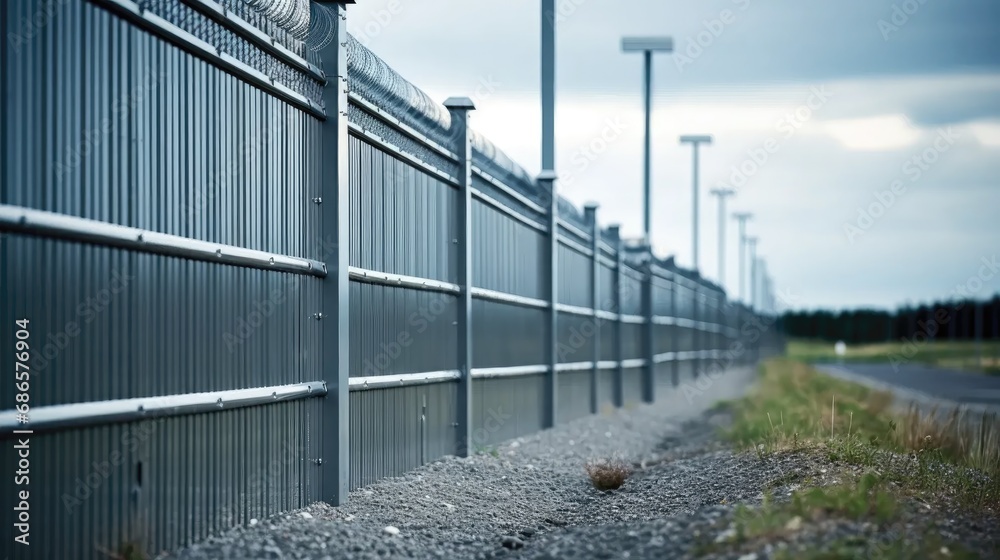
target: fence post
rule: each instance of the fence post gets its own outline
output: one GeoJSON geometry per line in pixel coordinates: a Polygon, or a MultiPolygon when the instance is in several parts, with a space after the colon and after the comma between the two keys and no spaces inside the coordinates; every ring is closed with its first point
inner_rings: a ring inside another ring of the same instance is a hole
{"type": "Polygon", "coordinates": [[[678,276],[676,271],[671,271],[671,287],[670,312],[673,319],[670,332],[671,348],[673,355],[673,359],[671,363],[672,386],[679,386],[679,373],[680,367],[679,350],[679,332],[681,327],[679,326],[678,299],[678,276]]]}
{"type": "Polygon", "coordinates": [[[646,264],[644,278],[642,301],[645,321],[644,340],[646,366],[643,370],[643,402],[651,403],[655,401],[655,393],[654,332],[653,311],[653,257],[651,246],[647,244],[645,248],[646,264]]]}
{"type": "Polygon", "coordinates": [[[472,237],[471,211],[472,205],[472,156],[468,122],[470,111],[475,110],[474,102],[469,97],[450,97],[443,104],[449,111],[451,119],[451,137],[454,141],[452,148],[458,156],[457,177],[460,183],[456,217],[457,263],[457,282],[461,290],[458,296],[457,307],[457,363],[460,374],[457,403],[456,449],[458,457],[467,457],[471,451],[472,417],[472,296],[472,259],[471,255],[472,237]]]}
{"type": "Polygon", "coordinates": [[[701,352],[703,349],[703,334],[701,321],[703,316],[702,309],[702,301],[701,284],[697,281],[693,281],[693,304],[692,315],[694,323],[693,334],[693,346],[692,350],[695,352],[693,360],[693,378],[696,379],[700,376],[700,369],[702,365],[701,356],[701,352]]]}
{"type": "Polygon", "coordinates": [[[615,276],[613,289],[615,321],[614,328],[614,354],[616,363],[614,377],[614,405],[619,408],[624,406],[624,374],[622,365],[623,355],[623,339],[621,315],[623,311],[622,282],[624,252],[619,225],[611,225],[608,231],[614,241],[615,255],[615,276]]]}
{"type": "Polygon", "coordinates": [[[330,5],[335,37],[319,53],[329,77],[323,95],[328,117],[322,124],[321,182],[316,200],[319,207],[323,246],[328,245],[332,238],[334,249],[332,262],[327,263],[328,274],[322,285],[322,311],[317,317],[321,330],[321,369],[328,391],[322,406],[323,431],[320,464],[322,471],[322,500],[335,506],[346,502],[349,491],[349,442],[350,426],[349,403],[349,223],[349,192],[348,83],[346,13],[346,3],[339,2],[330,5]]]}
{"type": "Polygon", "coordinates": [[[599,288],[600,270],[600,232],[596,215],[598,207],[596,204],[587,204],[585,208],[585,218],[590,227],[592,256],[591,281],[591,304],[593,312],[593,322],[594,326],[592,359],[593,363],[590,379],[590,409],[592,414],[598,413],[600,400],[599,389],[599,363],[601,356],[601,338],[600,321],[598,317],[600,292],[599,288]]]}
{"type": "Polygon", "coordinates": [[[555,172],[550,170],[543,170],[538,177],[539,190],[549,197],[548,271],[546,272],[549,303],[547,321],[547,345],[546,349],[548,372],[546,380],[546,414],[544,424],[544,428],[550,428],[556,425],[558,417],[558,374],[557,370],[558,358],[558,313],[557,309],[558,301],[558,237],[559,233],[558,206],[558,198],[555,183],[557,177],[555,172]]]}

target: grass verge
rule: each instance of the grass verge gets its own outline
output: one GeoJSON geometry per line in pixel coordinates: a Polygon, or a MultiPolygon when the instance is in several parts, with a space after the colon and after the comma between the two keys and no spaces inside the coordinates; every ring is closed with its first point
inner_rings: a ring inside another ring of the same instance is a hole
{"type": "MultiPolygon", "coordinates": [[[[760,380],[748,397],[724,404],[734,418],[724,435],[739,446],[752,450],[763,459],[782,453],[806,453],[828,466],[840,482],[830,485],[796,490],[789,501],[777,504],[768,498],[761,508],[737,510],[735,540],[742,542],[781,539],[798,530],[800,524],[832,519],[851,520],[880,525],[892,524],[904,513],[900,503],[913,499],[928,504],[994,517],[1000,514],[1000,428],[992,417],[983,417],[976,422],[955,414],[943,416],[914,409],[902,414],[892,409],[892,395],[825,375],[796,360],[781,358],[768,361],[763,367],[760,380]]],[[[884,545],[884,557],[912,557],[914,544],[903,541],[884,545]]],[[[822,548],[833,558],[852,557],[853,544],[846,542],[822,548]]],[[[942,548],[935,544],[936,548],[919,551],[923,557],[942,548]]],[[[946,549],[949,557],[961,557],[956,548],[946,549]]]]}

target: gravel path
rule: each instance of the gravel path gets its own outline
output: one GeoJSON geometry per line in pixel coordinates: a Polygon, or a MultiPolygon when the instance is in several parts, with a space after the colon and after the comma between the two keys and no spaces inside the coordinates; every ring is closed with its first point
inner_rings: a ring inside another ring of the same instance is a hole
{"type": "MultiPolygon", "coordinates": [[[[715,430],[726,416],[706,411],[718,400],[740,396],[753,380],[752,372],[747,368],[732,371],[688,399],[683,391],[675,391],[655,405],[585,418],[547,431],[508,442],[490,453],[463,459],[448,457],[411,472],[352,492],[348,505],[335,508],[321,504],[265,520],[251,527],[240,527],[175,553],[170,558],[195,559],[326,558],[523,558],[527,559],[586,558],[689,558],[706,554],[721,558],[764,558],[777,550],[762,542],[740,549],[715,542],[728,532],[736,503],[759,504],[765,487],[775,488],[776,498],[788,497],[797,481],[808,477],[822,484],[826,470],[805,455],[788,455],[763,462],[755,455],[733,453],[714,439],[715,430]],[[582,468],[586,460],[618,454],[633,462],[636,472],[619,491],[603,493],[592,488],[582,468]]],[[[847,526],[825,531],[822,535],[863,534],[872,528],[847,526]]],[[[963,526],[956,529],[974,543],[979,531],[963,526]]],[[[826,536],[811,536],[802,543],[822,540],[826,536]]],[[[920,531],[915,525],[894,530],[920,531]]],[[[787,538],[792,551],[799,540],[787,538]]]]}

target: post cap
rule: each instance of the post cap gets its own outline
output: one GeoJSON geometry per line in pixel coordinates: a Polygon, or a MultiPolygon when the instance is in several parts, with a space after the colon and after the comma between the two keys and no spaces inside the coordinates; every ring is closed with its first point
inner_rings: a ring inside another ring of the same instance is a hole
{"type": "Polygon", "coordinates": [[[469,97],[461,96],[456,96],[454,97],[450,97],[444,101],[443,105],[450,110],[456,110],[460,109],[471,110],[475,110],[475,104],[469,97]]]}
{"type": "Polygon", "coordinates": [[[705,143],[712,144],[712,135],[683,135],[679,138],[681,143],[705,143]]]}
{"type": "Polygon", "coordinates": [[[542,170],[537,177],[538,180],[543,181],[552,181],[557,180],[558,176],[554,170],[542,170]]]}

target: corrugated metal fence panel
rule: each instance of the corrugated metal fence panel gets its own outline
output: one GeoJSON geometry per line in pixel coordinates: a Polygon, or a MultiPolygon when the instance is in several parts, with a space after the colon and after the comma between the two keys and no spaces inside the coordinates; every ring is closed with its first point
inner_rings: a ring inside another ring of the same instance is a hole
{"type": "Polygon", "coordinates": [[[365,269],[451,282],[457,280],[457,263],[453,240],[457,234],[457,189],[355,136],[350,137],[350,189],[351,265],[365,269]]]}
{"type": "Polygon", "coordinates": [[[591,370],[575,371],[560,372],[557,379],[558,383],[558,396],[559,402],[557,423],[565,423],[590,414],[590,384],[591,370]]]}
{"type": "MultiPolygon", "coordinates": [[[[57,5],[58,13],[16,49],[3,49],[5,164],[0,202],[284,255],[322,258],[331,245],[316,235],[314,193],[320,125],[314,117],[87,2],[75,0],[57,5]]],[[[19,235],[5,235],[2,242],[3,323],[29,317],[35,348],[31,394],[33,406],[275,385],[320,379],[316,325],[308,316],[319,308],[319,279],[19,235]]],[[[31,556],[42,558],[102,558],[129,539],[141,540],[148,550],[170,549],[241,521],[303,506],[319,498],[320,400],[314,399],[138,423],[76,429],[31,437],[44,484],[32,484],[32,519],[49,527],[43,539],[33,534],[31,556]]],[[[212,33],[212,42],[235,42],[231,54],[275,67],[252,46],[177,2],[155,2],[146,6],[195,34],[212,33]]],[[[5,31],[17,33],[25,19],[50,9],[38,1],[3,2],[5,31]]],[[[4,391],[0,408],[13,408],[12,394],[4,391]]],[[[11,347],[2,347],[0,360],[12,363],[11,347]]],[[[3,446],[4,465],[13,463],[9,445],[3,446]]]]}
{"type": "Polygon", "coordinates": [[[643,332],[646,325],[634,323],[625,323],[621,325],[622,333],[622,358],[626,359],[645,358],[644,347],[644,337],[643,332]]]}
{"type": "Polygon", "coordinates": [[[617,273],[614,267],[603,263],[599,263],[599,304],[598,309],[613,312],[617,312],[615,294],[615,289],[617,273]]]}
{"type": "Polygon", "coordinates": [[[557,322],[558,338],[556,353],[558,362],[563,363],[592,361],[595,341],[598,334],[594,317],[590,317],[566,313],[559,313],[557,322]]]}
{"type": "Polygon", "coordinates": [[[521,376],[475,379],[473,383],[473,429],[472,437],[473,449],[477,451],[485,451],[488,447],[509,439],[536,432],[544,428],[545,392],[545,376],[538,374],[521,376]]]}
{"type": "Polygon", "coordinates": [[[622,305],[621,313],[633,315],[641,315],[643,311],[642,298],[643,300],[643,277],[642,272],[626,266],[621,277],[622,305]]]}
{"type": "Polygon", "coordinates": [[[615,390],[616,369],[603,369],[598,371],[599,377],[598,381],[599,385],[599,409],[602,414],[607,413],[614,410],[615,406],[615,390]]]}
{"type": "Polygon", "coordinates": [[[587,256],[572,248],[560,243],[558,247],[558,299],[559,303],[588,308],[592,307],[591,295],[592,279],[592,262],[591,257],[587,256]]]}
{"type": "Polygon", "coordinates": [[[382,478],[401,474],[439,457],[455,452],[456,437],[454,425],[456,421],[457,383],[437,383],[426,385],[417,385],[388,389],[357,391],[350,394],[350,477],[352,489],[369,484],[382,478]]]}
{"type": "Polygon", "coordinates": [[[654,366],[654,378],[656,395],[659,397],[674,389],[672,378],[673,364],[669,362],[662,362],[654,366]]]}
{"type": "Polygon", "coordinates": [[[547,268],[546,234],[514,219],[478,200],[472,200],[472,215],[473,245],[472,253],[473,267],[473,286],[533,298],[543,299],[547,297],[547,288],[544,282],[543,273],[547,268]]]}
{"type": "Polygon", "coordinates": [[[444,293],[351,282],[350,287],[351,306],[350,311],[350,372],[352,377],[360,377],[457,369],[457,332],[456,328],[457,298],[453,295],[444,293]]]}
{"type": "Polygon", "coordinates": [[[544,364],[546,359],[544,351],[546,337],[545,310],[485,300],[474,299],[472,303],[473,359],[473,366],[478,368],[544,364]]]}
{"type": "Polygon", "coordinates": [[[642,382],[643,368],[627,368],[622,371],[624,392],[623,396],[625,405],[629,407],[639,406],[643,401],[642,388],[642,382]]]}

